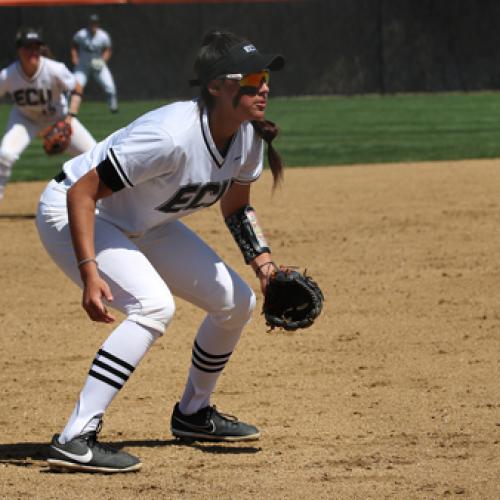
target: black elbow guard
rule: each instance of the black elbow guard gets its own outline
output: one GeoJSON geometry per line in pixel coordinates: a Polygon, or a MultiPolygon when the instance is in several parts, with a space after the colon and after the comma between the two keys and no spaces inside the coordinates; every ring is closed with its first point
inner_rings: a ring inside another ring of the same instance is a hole
{"type": "Polygon", "coordinates": [[[263,253],[270,253],[270,249],[264,237],[261,229],[258,223],[254,209],[250,205],[246,205],[225,219],[226,224],[232,234],[242,253],[247,264],[251,262],[254,258],[263,253]]]}

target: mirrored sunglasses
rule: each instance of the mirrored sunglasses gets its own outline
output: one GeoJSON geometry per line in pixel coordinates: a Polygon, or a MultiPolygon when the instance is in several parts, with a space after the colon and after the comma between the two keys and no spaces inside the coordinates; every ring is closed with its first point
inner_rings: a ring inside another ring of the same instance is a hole
{"type": "Polygon", "coordinates": [[[240,87],[244,88],[245,87],[259,88],[263,83],[268,84],[270,79],[270,74],[269,70],[265,70],[260,72],[245,74],[238,73],[234,74],[227,74],[220,77],[225,79],[238,81],[240,87]]]}

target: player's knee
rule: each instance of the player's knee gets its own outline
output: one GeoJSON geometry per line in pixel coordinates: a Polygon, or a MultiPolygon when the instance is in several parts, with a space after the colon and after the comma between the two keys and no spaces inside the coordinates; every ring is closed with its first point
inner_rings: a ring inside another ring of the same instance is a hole
{"type": "Polygon", "coordinates": [[[256,306],[256,297],[254,292],[249,286],[245,285],[245,286],[240,292],[237,298],[239,302],[238,310],[241,317],[245,318],[246,323],[251,317],[256,306]]]}
{"type": "Polygon", "coordinates": [[[14,163],[18,158],[18,156],[2,149],[0,149],[0,172],[3,173],[10,172],[11,168],[14,163]]]}
{"type": "Polygon", "coordinates": [[[242,327],[248,323],[251,318],[256,305],[256,298],[254,293],[250,287],[243,283],[241,283],[238,287],[233,290],[233,299],[230,304],[226,304],[222,309],[217,312],[212,313],[212,320],[224,329],[233,329],[242,327]]]}
{"type": "Polygon", "coordinates": [[[151,298],[141,301],[140,309],[129,314],[128,318],[135,322],[154,329],[162,335],[174,316],[175,312],[175,304],[173,298],[169,296],[151,298]]]}

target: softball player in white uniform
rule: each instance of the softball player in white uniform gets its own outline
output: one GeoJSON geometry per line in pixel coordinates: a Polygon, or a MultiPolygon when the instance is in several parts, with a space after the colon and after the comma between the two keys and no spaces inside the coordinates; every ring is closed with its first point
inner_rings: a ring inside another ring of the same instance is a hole
{"type": "Polygon", "coordinates": [[[90,76],[96,81],[106,94],[109,107],[112,112],[116,112],[118,108],[117,96],[115,82],[107,64],[112,54],[112,42],[109,34],[99,27],[99,18],[95,13],[89,17],[89,26],[81,29],[74,35],[71,51],[71,55],[74,66],[74,74],[82,88],[84,89],[90,76]]]}
{"type": "Polygon", "coordinates": [[[0,71],[0,97],[8,93],[13,97],[14,105],[9,116],[5,133],[0,144],[0,199],[3,198],[5,186],[11,174],[13,165],[28,145],[43,129],[61,119],[65,119],[71,124],[72,130],[71,143],[67,151],[74,156],[92,148],[96,143],[92,136],[76,117],[81,99],[81,91],[74,77],[64,64],[41,56],[40,52],[43,42],[39,33],[31,29],[23,29],[18,33],[16,40],[18,60],[0,71]],[[68,92],[73,92],[68,114],[68,101],[66,96],[68,92]]]}
{"type": "Polygon", "coordinates": [[[275,183],[281,176],[282,162],[270,143],[277,133],[274,125],[264,120],[269,88],[269,70],[281,69],[284,63],[282,56],[262,55],[253,45],[230,33],[213,32],[207,35],[195,65],[202,91],[200,99],[170,104],[150,112],[106,138],[90,151],[64,164],[62,173],[51,181],[41,197],[37,218],[37,225],[41,239],[50,256],[69,277],[83,288],[83,306],[91,320],[112,323],[115,317],[106,308],[110,305],[126,314],[126,318],[111,334],[98,351],[71,417],[60,435],[56,434],[51,443],[48,462],[54,468],[112,472],[124,472],[140,468],[140,460],[122,451],[111,452],[95,441],[102,417],[108,406],[156,339],[161,336],[175,313],[174,295],[189,301],[208,312],[194,339],[191,365],[185,390],[171,417],[171,430],[174,436],[229,441],[251,440],[260,437],[257,428],[220,413],[210,403],[210,396],[255,306],[255,295],[248,285],[205,243],[181,222],[180,218],[220,201],[221,211],[247,262],[253,267],[264,291],[268,275],[275,267],[249,202],[251,184],[260,176],[263,165],[263,137],[267,144],[275,183]]]}

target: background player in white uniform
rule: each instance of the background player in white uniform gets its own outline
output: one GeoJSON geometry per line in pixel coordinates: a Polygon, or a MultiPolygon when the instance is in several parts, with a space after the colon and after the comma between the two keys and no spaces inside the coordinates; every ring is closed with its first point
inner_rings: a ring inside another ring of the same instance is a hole
{"type": "Polygon", "coordinates": [[[40,52],[44,44],[39,32],[29,28],[23,28],[16,34],[17,60],[0,72],[0,97],[8,93],[13,97],[14,105],[10,113],[5,133],[0,144],[0,199],[3,198],[5,185],[10,177],[14,163],[29,144],[43,129],[59,120],[64,119],[70,123],[73,131],[68,152],[73,155],[81,154],[93,147],[96,143],[92,136],[76,117],[81,101],[81,88],[70,71],[64,64],[42,56],[40,52]],[[66,95],[72,92],[68,114],[68,101],[66,95]]]}
{"type": "Polygon", "coordinates": [[[109,34],[99,27],[99,18],[97,14],[92,14],[89,18],[88,26],[79,30],[73,37],[73,44],[71,48],[71,56],[74,67],[74,73],[80,85],[84,88],[86,85],[89,77],[93,78],[105,92],[110,110],[115,113],[118,109],[117,96],[115,82],[107,64],[112,54],[112,42],[109,34]]]}
{"type": "Polygon", "coordinates": [[[62,173],[50,182],[41,198],[37,219],[37,227],[46,250],[62,270],[83,289],[83,306],[91,320],[109,323],[115,321],[108,304],[125,313],[126,319],[118,325],[98,351],[73,412],[62,433],[53,437],[48,460],[51,467],[97,471],[123,472],[140,468],[138,458],[121,451],[110,452],[95,440],[102,417],[108,406],[156,339],[161,336],[173,317],[175,308],[173,295],[186,299],[208,312],[194,339],[191,365],[185,390],[171,417],[171,430],[174,436],[229,441],[257,439],[260,434],[256,427],[220,414],[209,401],[215,385],[255,307],[255,295],[248,285],[205,243],[178,219],[220,201],[221,211],[247,262],[255,271],[263,291],[275,265],[249,205],[251,184],[260,176],[263,166],[263,137],[268,145],[268,156],[276,184],[282,175],[282,162],[270,143],[277,133],[275,125],[264,120],[269,90],[269,70],[280,70],[284,63],[282,56],[261,54],[251,43],[230,33],[211,32],[206,36],[195,63],[197,78],[193,83],[201,85],[201,98],[193,101],[177,102],[152,111],[111,135],[90,151],[64,164],[62,173]]]}

